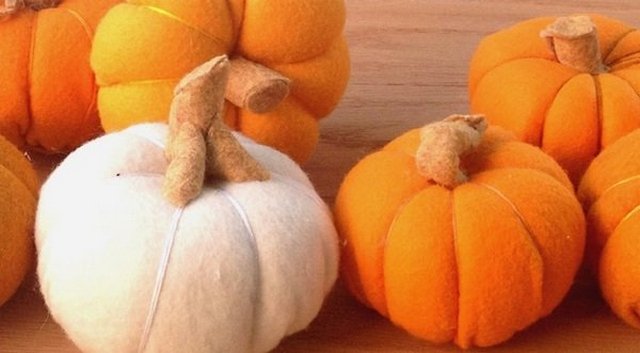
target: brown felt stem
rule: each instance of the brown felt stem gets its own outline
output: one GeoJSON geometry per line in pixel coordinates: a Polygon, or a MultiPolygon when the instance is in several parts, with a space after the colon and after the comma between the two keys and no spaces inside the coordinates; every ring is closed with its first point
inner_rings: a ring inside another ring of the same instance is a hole
{"type": "Polygon", "coordinates": [[[421,143],[416,153],[416,164],[419,172],[430,180],[446,188],[452,188],[467,181],[468,177],[461,169],[460,162],[461,157],[475,149],[480,143],[487,125],[483,115],[452,115],[441,121],[427,125],[420,130],[421,143]]]}
{"type": "Polygon", "coordinates": [[[581,15],[562,17],[557,18],[555,22],[551,24],[540,32],[540,36],[546,39],[558,62],[576,69],[580,71],[595,74],[605,72],[607,69],[603,63],[599,43],[597,28],[589,16],[581,15]]]}
{"type": "Polygon", "coordinates": [[[225,55],[213,59],[195,69],[184,77],[176,87],[169,117],[169,133],[166,154],[169,161],[163,188],[165,196],[175,205],[183,206],[200,194],[206,178],[230,182],[262,181],[269,179],[269,172],[247,153],[222,120],[224,101],[224,94],[229,75],[229,60],[225,55]]]}
{"type": "Polygon", "coordinates": [[[274,109],[289,93],[290,80],[286,77],[271,69],[241,57],[237,57],[231,60],[231,69],[225,98],[237,106],[243,108],[247,109],[255,113],[265,113],[274,109]]]}

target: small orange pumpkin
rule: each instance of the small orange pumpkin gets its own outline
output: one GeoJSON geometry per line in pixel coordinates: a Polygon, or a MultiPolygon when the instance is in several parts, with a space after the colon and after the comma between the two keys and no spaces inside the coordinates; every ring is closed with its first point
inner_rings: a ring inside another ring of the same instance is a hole
{"type": "Polygon", "coordinates": [[[410,131],[359,162],[347,175],[338,192],[335,208],[336,224],[343,241],[342,273],[348,288],[361,301],[415,335],[436,343],[452,341],[462,347],[493,345],[502,342],[552,311],[567,293],[581,261],[584,243],[584,217],[568,178],[555,161],[535,147],[515,140],[513,136],[497,128],[489,128],[483,138],[484,120],[474,116],[452,116],[443,122],[410,131]]]}
{"type": "Polygon", "coordinates": [[[34,256],[33,231],[39,182],[36,172],[20,151],[2,136],[0,134],[0,305],[6,302],[13,294],[19,286],[32,264],[34,256]]]}
{"type": "Polygon", "coordinates": [[[558,161],[568,172],[571,179],[577,183],[591,161],[601,150],[640,125],[640,31],[617,20],[598,15],[557,18],[545,17],[526,21],[488,36],[481,41],[470,64],[469,93],[472,112],[484,113],[490,122],[513,131],[519,139],[539,146],[558,161]]]}
{"type": "Polygon", "coordinates": [[[640,129],[618,140],[606,149],[595,159],[586,172],[579,187],[579,197],[587,211],[588,232],[587,239],[587,259],[593,270],[597,273],[603,295],[615,313],[631,325],[640,328],[640,129]]]}
{"type": "Polygon", "coordinates": [[[17,1],[4,0],[5,10],[0,17],[7,17],[0,21],[0,125],[0,132],[20,148],[31,147],[50,152],[65,152],[73,149],[102,131],[98,117],[96,103],[97,89],[89,63],[89,57],[94,29],[106,10],[121,0],[24,0],[30,7],[12,9],[9,4],[17,1]],[[57,7],[40,8],[44,4],[57,7]]]}

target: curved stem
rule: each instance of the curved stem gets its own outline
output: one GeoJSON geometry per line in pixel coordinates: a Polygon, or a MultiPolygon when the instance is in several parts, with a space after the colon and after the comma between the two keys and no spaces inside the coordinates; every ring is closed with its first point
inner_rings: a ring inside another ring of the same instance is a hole
{"type": "Polygon", "coordinates": [[[288,94],[291,81],[286,77],[271,69],[241,57],[236,57],[231,60],[231,66],[229,80],[226,93],[225,98],[237,106],[259,114],[268,112],[274,109],[288,94]]]}
{"type": "Polygon", "coordinates": [[[198,67],[184,77],[176,87],[169,117],[169,133],[166,153],[169,163],[163,188],[165,196],[173,203],[179,206],[185,205],[200,194],[206,177],[228,182],[262,181],[269,179],[269,173],[254,159],[244,149],[221,119],[224,102],[224,94],[229,75],[229,59],[225,56],[219,56],[198,67]]]}
{"type": "Polygon", "coordinates": [[[560,17],[553,23],[540,32],[540,36],[546,39],[558,62],[576,69],[580,71],[595,74],[607,71],[607,67],[603,64],[600,49],[597,28],[589,16],[579,15],[580,16],[560,17]]]}
{"type": "Polygon", "coordinates": [[[483,115],[452,115],[441,121],[427,125],[420,131],[421,142],[416,154],[416,164],[420,174],[440,185],[447,188],[454,188],[458,185],[467,181],[468,177],[460,168],[460,158],[477,147],[480,143],[487,125],[483,115]]]}

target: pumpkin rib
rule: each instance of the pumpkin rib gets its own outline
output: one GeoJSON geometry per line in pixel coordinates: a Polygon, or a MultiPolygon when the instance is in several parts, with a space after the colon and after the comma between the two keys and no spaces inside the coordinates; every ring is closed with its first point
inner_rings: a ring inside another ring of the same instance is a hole
{"type": "MultiPolygon", "coordinates": [[[[471,183],[481,186],[491,191],[508,205],[513,212],[516,217],[528,236],[529,240],[531,241],[532,247],[536,252],[536,256],[540,261],[542,270],[540,274],[541,278],[541,285],[540,289],[541,293],[540,297],[543,301],[543,297],[544,289],[543,291],[544,282],[545,278],[544,277],[545,261],[541,251],[541,245],[533,235],[531,228],[525,220],[522,214],[518,209],[514,203],[503,193],[495,187],[486,183],[479,182],[475,182],[471,181],[471,183]]],[[[542,307],[544,303],[540,302],[540,307],[542,307]]]]}
{"type": "Polygon", "coordinates": [[[31,94],[33,83],[33,72],[35,52],[37,36],[36,37],[39,17],[39,12],[36,12],[35,16],[33,16],[33,20],[31,38],[30,49],[28,55],[28,59],[29,65],[27,68],[26,82],[26,86],[25,91],[28,92],[27,97],[27,122],[24,129],[22,129],[21,134],[24,136],[30,132],[32,126],[33,116],[33,100],[31,94]]]}
{"type": "Polygon", "coordinates": [[[554,97],[549,104],[545,109],[543,116],[542,126],[541,126],[539,135],[535,145],[539,146],[544,149],[543,143],[544,141],[544,136],[547,118],[550,111],[556,102],[561,91],[575,78],[581,75],[576,75],[571,77],[559,87],[557,91],[554,95],[554,97]]]}
{"type": "Polygon", "coordinates": [[[603,149],[602,143],[604,138],[603,136],[604,132],[603,129],[604,123],[603,118],[604,120],[603,113],[603,101],[602,88],[599,75],[592,75],[594,82],[595,91],[596,95],[596,107],[597,117],[598,133],[596,137],[596,145],[600,151],[603,149]]]}
{"type": "Polygon", "coordinates": [[[510,64],[517,61],[524,60],[529,60],[534,59],[559,64],[555,61],[537,56],[528,56],[526,57],[522,57],[512,58],[498,64],[497,64],[484,72],[479,76],[474,86],[474,91],[470,92],[470,96],[475,96],[477,90],[481,83],[484,79],[487,74],[505,65],[510,64]]]}
{"type": "Polygon", "coordinates": [[[139,6],[150,11],[170,19],[175,21],[188,28],[195,32],[196,32],[211,40],[217,45],[223,48],[227,47],[222,39],[217,37],[212,34],[205,31],[192,25],[187,21],[173,13],[168,10],[154,6],[148,5],[144,5],[140,4],[139,6]]]}
{"type": "Polygon", "coordinates": [[[456,211],[455,192],[455,188],[451,192],[451,211],[452,215],[451,219],[452,231],[452,248],[454,252],[454,262],[455,270],[457,277],[457,287],[456,285],[457,302],[456,300],[457,305],[456,310],[457,314],[455,318],[455,324],[456,330],[455,334],[454,339],[457,340],[459,333],[460,320],[461,310],[460,311],[461,303],[461,282],[462,278],[460,274],[460,262],[458,244],[458,237],[456,211]]]}
{"type": "Polygon", "coordinates": [[[640,181],[640,174],[636,175],[634,175],[630,177],[628,177],[609,186],[598,195],[593,195],[595,196],[595,200],[590,206],[589,211],[593,206],[596,202],[597,202],[606,194],[621,186],[631,182],[638,181],[640,181]]]}
{"type": "Polygon", "coordinates": [[[6,171],[7,175],[8,175],[13,179],[18,182],[18,184],[26,190],[28,191],[29,195],[31,195],[35,203],[37,196],[29,185],[23,180],[16,175],[12,170],[5,166],[0,164],[0,170],[6,171]]]}
{"type": "Polygon", "coordinates": [[[608,64],[609,60],[609,56],[613,53],[614,53],[620,43],[630,35],[637,31],[637,29],[633,28],[631,28],[617,39],[611,44],[611,48],[607,54],[603,53],[603,63],[608,64]]]}

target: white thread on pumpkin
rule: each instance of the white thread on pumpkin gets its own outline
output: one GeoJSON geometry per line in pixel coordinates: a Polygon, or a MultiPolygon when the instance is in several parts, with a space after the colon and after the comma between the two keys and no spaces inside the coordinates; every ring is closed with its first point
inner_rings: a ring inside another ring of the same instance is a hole
{"type": "Polygon", "coordinates": [[[151,334],[151,329],[156,316],[160,295],[161,294],[173,248],[178,229],[179,224],[183,214],[184,208],[182,207],[175,210],[170,224],[171,226],[166,236],[162,255],[157,274],[153,292],[143,331],[138,349],[138,353],[142,353],[145,349],[151,334]]]}

